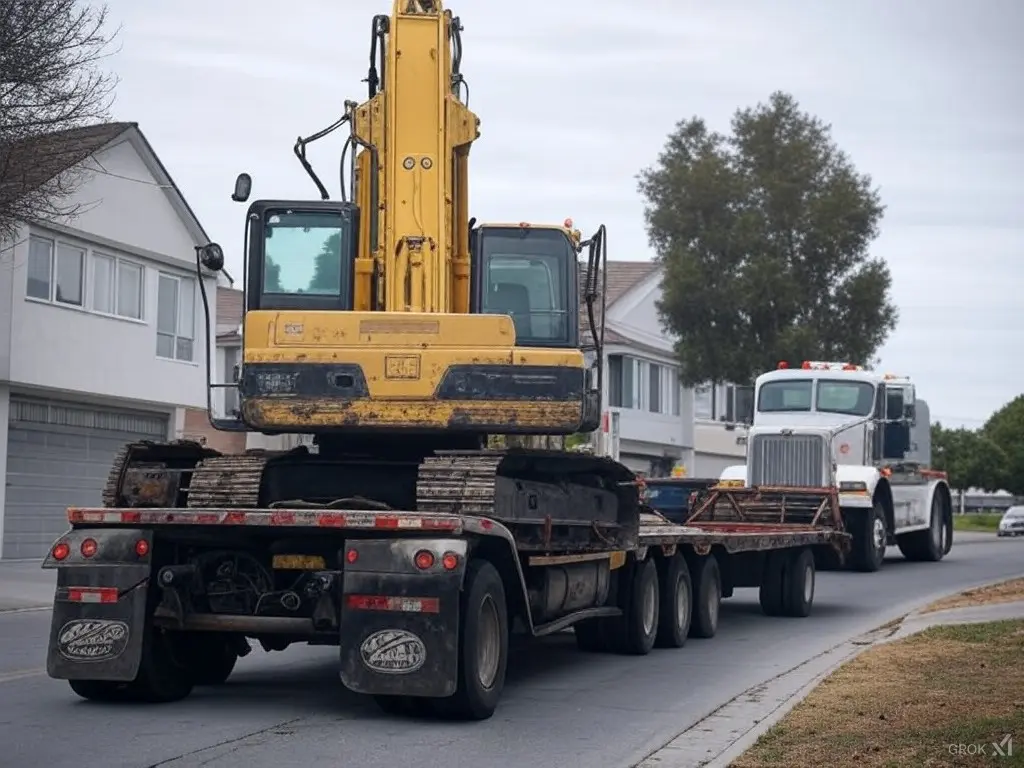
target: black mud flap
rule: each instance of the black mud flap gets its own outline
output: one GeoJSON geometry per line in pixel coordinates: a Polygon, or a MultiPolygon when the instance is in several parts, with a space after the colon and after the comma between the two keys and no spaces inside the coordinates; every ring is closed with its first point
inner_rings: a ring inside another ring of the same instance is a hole
{"type": "MultiPolygon", "coordinates": [[[[57,565],[57,583],[47,655],[47,671],[50,677],[60,679],[131,681],[137,676],[141,658],[150,570],[149,556],[135,556],[136,563],[125,563],[121,538],[130,538],[133,543],[148,536],[147,531],[72,531],[60,540],[69,544],[72,554],[57,565]],[[88,538],[99,543],[97,554],[89,561],[80,555],[81,542],[88,538]],[[112,556],[105,558],[104,550],[112,556]]],[[[54,567],[51,554],[43,567],[54,567]]]]}
{"type": "Polygon", "coordinates": [[[458,667],[459,608],[468,542],[461,539],[351,540],[344,562],[350,563],[344,573],[340,631],[340,677],[347,688],[363,694],[445,697],[456,692],[458,667]],[[416,555],[425,551],[433,555],[433,564],[427,568],[416,567],[416,555]]]}

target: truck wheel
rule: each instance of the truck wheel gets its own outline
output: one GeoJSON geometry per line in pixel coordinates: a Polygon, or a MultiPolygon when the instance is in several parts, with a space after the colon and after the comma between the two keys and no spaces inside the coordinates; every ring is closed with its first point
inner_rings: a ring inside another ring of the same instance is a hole
{"type": "Polygon", "coordinates": [[[699,559],[691,574],[692,578],[694,599],[689,633],[690,637],[711,638],[716,634],[722,590],[720,569],[717,560],[712,554],[699,559]]]}
{"type": "Polygon", "coordinates": [[[181,634],[165,631],[147,624],[144,635],[142,654],[138,675],[131,685],[133,698],[150,703],[164,703],[176,701],[187,697],[192,691],[194,684],[188,668],[179,661],[183,648],[181,634]]]}
{"type": "Polygon", "coordinates": [[[660,581],[659,588],[660,600],[658,630],[655,645],[661,648],[683,648],[688,636],[692,614],[692,585],[688,566],[681,555],[677,554],[670,558],[658,561],[660,581]]]}
{"type": "Polygon", "coordinates": [[[781,616],[783,612],[784,582],[786,559],[786,553],[782,551],[770,551],[766,553],[762,581],[759,590],[759,600],[764,616],[781,616]]]}
{"type": "Polygon", "coordinates": [[[855,570],[862,572],[873,572],[878,571],[883,563],[886,549],[887,537],[884,509],[880,502],[875,502],[873,508],[865,513],[859,514],[850,527],[852,536],[851,559],[851,564],[855,570]]]}
{"type": "Polygon", "coordinates": [[[623,652],[633,655],[646,655],[651,651],[657,636],[660,608],[660,599],[657,569],[653,559],[647,559],[642,563],[638,563],[633,570],[629,604],[629,608],[625,616],[623,652]]]}
{"type": "Polygon", "coordinates": [[[942,498],[937,491],[933,496],[930,515],[930,524],[927,530],[909,533],[897,537],[897,544],[901,552],[907,560],[918,561],[937,562],[943,558],[946,550],[947,528],[947,519],[942,498]]]}
{"type": "Polygon", "coordinates": [[[131,683],[118,681],[94,680],[69,680],[68,682],[73,692],[84,699],[99,702],[118,702],[131,700],[131,683]]]}
{"type": "Polygon", "coordinates": [[[231,675],[239,657],[229,641],[222,635],[215,633],[194,633],[187,637],[184,656],[194,684],[200,686],[214,686],[224,684],[231,675]]]}
{"type": "Polygon", "coordinates": [[[509,635],[506,598],[502,580],[496,568],[487,560],[475,559],[470,561],[466,571],[465,584],[460,602],[459,650],[457,690],[450,698],[434,700],[435,711],[442,716],[462,720],[485,720],[493,715],[502,694],[506,675],[509,635]]]}
{"type": "Polygon", "coordinates": [[[805,617],[809,616],[813,602],[815,587],[815,568],[813,552],[806,548],[802,548],[791,554],[786,560],[783,572],[783,590],[782,611],[783,615],[791,617],[805,617]]]}

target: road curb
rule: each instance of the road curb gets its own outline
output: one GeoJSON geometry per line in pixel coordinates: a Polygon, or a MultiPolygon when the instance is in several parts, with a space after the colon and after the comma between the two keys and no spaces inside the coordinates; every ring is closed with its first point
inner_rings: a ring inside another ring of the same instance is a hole
{"type": "MultiPolygon", "coordinates": [[[[925,624],[908,633],[903,631],[907,621],[946,612],[922,613],[923,609],[939,600],[968,591],[997,585],[1022,577],[1017,575],[959,587],[955,590],[930,597],[924,602],[908,605],[903,613],[873,629],[835,646],[743,692],[694,723],[667,743],[635,764],[633,768],[726,768],[749,749],[772,727],[780,721],[830,675],[865,651],[885,643],[904,639],[939,623],[925,624]],[[768,714],[764,714],[766,701],[775,702],[768,714]]],[[[981,622],[992,620],[982,618],[974,621],[981,622]]]]}

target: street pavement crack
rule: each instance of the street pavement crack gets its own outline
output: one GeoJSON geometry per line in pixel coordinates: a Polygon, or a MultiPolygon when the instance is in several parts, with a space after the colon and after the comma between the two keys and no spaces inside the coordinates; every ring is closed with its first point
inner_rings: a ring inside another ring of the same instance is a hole
{"type": "MultiPolygon", "coordinates": [[[[234,744],[238,745],[236,749],[242,747],[240,743],[251,738],[293,725],[299,722],[303,718],[292,718],[239,736],[181,754],[150,764],[145,768],[158,768],[186,758],[198,756],[205,752],[225,747],[234,744]]],[[[202,765],[208,764],[203,761],[202,765]]]]}

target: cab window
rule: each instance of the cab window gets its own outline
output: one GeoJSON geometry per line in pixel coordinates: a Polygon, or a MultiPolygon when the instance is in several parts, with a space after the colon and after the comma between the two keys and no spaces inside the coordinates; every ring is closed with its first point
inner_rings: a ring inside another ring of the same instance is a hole
{"type": "Polygon", "coordinates": [[[509,314],[514,321],[518,345],[561,343],[568,343],[568,298],[570,293],[567,279],[570,266],[575,264],[575,254],[562,231],[539,229],[487,229],[481,232],[482,264],[485,278],[481,287],[481,312],[491,314],[509,314]]]}

